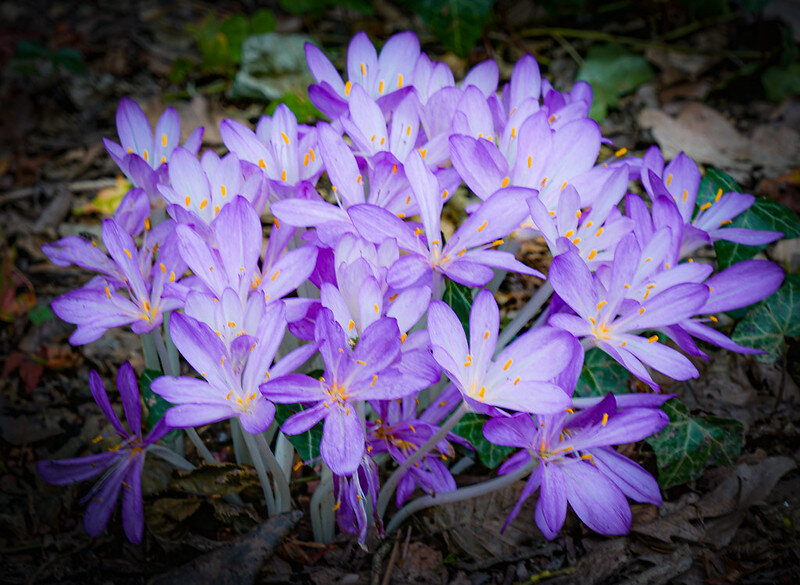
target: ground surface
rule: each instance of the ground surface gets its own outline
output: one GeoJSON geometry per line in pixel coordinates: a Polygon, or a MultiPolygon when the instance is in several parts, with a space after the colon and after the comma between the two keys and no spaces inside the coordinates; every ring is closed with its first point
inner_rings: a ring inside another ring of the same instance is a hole
{"type": "MultiPolygon", "coordinates": [[[[83,532],[80,499],[87,487],[57,488],[43,484],[33,470],[36,459],[72,457],[87,452],[102,420],[85,383],[90,369],[97,369],[108,380],[126,358],[140,372],[143,366],[136,337],[119,331],[78,350],[67,345],[69,327],[48,315],[46,308],[53,297],[86,281],[80,269],[55,267],[44,259],[39,246],[67,234],[98,234],[101,215],[90,205],[100,190],[114,187],[117,171],[99,140],[115,136],[114,113],[120,97],[133,96],[153,115],[174,104],[186,126],[206,125],[206,147],[219,147],[218,121],[226,116],[253,121],[263,112],[265,101],[229,98],[229,76],[191,72],[182,80],[175,72],[175,59],[200,59],[196,44],[185,25],[201,21],[212,5],[195,1],[111,3],[101,11],[84,2],[60,1],[0,4],[0,246],[2,250],[0,352],[4,362],[0,390],[0,583],[141,583],[218,548],[265,518],[254,485],[240,493],[247,506],[234,510],[154,468],[149,478],[147,533],[142,547],[128,544],[116,516],[104,536],[91,541],[83,532]],[[45,48],[27,69],[14,56],[28,40],[45,48]],[[70,66],[70,54],[59,49],[78,50],[84,69],[70,66]]],[[[711,469],[699,481],[667,490],[664,507],[634,506],[634,529],[629,537],[601,538],[571,519],[556,541],[546,543],[533,528],[532,507],[500,538],[497,530],[515,499],[515,490],[466,506],[423,514],[385,546],[371,541],[366,552],[344,536],[330,546],[313,544],[308,523],[302,519],[254,577],[257,583],[448,583],[471,584],[546,582],[551,583],[800,583],[800,472],[794,469],[800,455],[798,344],[790,344],[784,361],[770,366],[737,356],[713,354],[699,381],[670,387],[695,411],[739,419],[745,426],[745,446],[736,466],[711,469]]],[[[500,61],[502,79],[522,52],[533,51],[558,89],[570,86],[586,49],[610,36],[639,40],[627,45],[647,60],[656,75],[611,107],[602,127],[615,146],[640,153],[655,140],[670,156],[683,149],[701,163],[729,171],[746,189],[800,210],[800,99],[768,102],[759,80],[765,68],[781,59],[781,51],[796,46],[790,29],[796,4],[772,2],[763,13],[698,15],[679,2],[615,3],[606,9],[558,14],[508,1],[495,6],[494,23],[465,60],[445,51],[415,18],[408,18],[394,4],[378,1],[372,16],[334,7],[319,17],[298,17],[276,9],[278,31],[312,35],[340,52],[353,32],[365,28],[378,41],[405,27],[420,30],[424,47],[459,71],[489,56],[500,61]]],[[[513,281],[504,285],[500,299],[507,311],[516,311],[530,294],[531,282],[513,281]]],[[[203,437],[224,459],[231,443],[223,425],[204,428],[203,437]]],[[[795,240],[767,252],[794,273],[800,262],[795,240]]],[[[213,3],[219,15],[255,12],[252,1],[213,3]]],[[[299,472],[294,488],[295,501],[302,510],[313,487],[299,472]]],[[[654,470],[649,446],[629,446],[628,453],[654,470]]],[[[477,464],[458,479],[462,485],[489,475],[477,464]]],[[[542,252],[533,244],[524,249],[528,263],[542,264],[542,252]]]]}

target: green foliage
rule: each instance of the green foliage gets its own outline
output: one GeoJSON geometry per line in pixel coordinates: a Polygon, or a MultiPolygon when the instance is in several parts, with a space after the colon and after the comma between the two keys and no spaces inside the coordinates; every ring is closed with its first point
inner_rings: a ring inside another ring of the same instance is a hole
{"type": "Polygon", "coordinates": [[[487,441],[484,437],[482,432],[483,426],[488,417],[472,413],[467,413],[457,424],[453,430],[454,433],[468,440],[475,448],[479,458],[483,465],[490,469],[494,469],[499,466],[503,459],[514,451],[514,448],[496,445],[487,441]]]}
{"type": "MultiPolygon", "coordinates": [[[[144,402],[147,413],[144,421],[147,429],[152,429],[163,417],[167,409],[173,406],[157,394],[151,390],[151,385],[154,380],[164,375],[162,371],[147,369],[141,373],[139,382],[141,395],[144,402]]],[[[169,432],[164,438],[164,442],[169,444],[177,442],[181,435],[181,431],[176,429],[169,432]]]]}
{"type": "Polygon", "coordinates": [[[582,397],[595,397],[604,396],[610,392],[617,394],[627,393],[628,389],[629,372],[606,353],[597,348],[592,348],[586,353],[582,370],[575,389],[575,396],[582,397]]]}
{"type": "Polygon", "coordinates": [[[322,16],[327,9],[334,7],[346,7],[355,10],[364,14],[372,14],[372,0],[280,0],[279,5],[286,11],[297,15],[318,17],[322,16]]]}
{"type": "MultiPolygon", "coordinates": [[[[242,59],[242,43],[250,36],[271,32],[275,27],[276,21],[273,13],[267,9],[261,9],[248,18],[242,15],[233,15],[222,20],[212,11],[200,23],[187,26],[188,31],[194,39],[201,54],[200,70],[204,74],[218,74],[233,78],[242,59]]],[[[187,63],[174,64],[170,77],[178,83],[182,82],[187,72],[187,63]],[[185,72],[182,79],[181,72],[185,72]]]]}
{"type": "MultiPolygon", "coordinates": [[[[286,435],[289,441],[297,451],[303,461],[308,462],[319,457],[320,453],[319,447],[322,436],[323,422],[321,421],[306,432],[296,435],[286,435]]],[[[281,404],[277,404],[275,419],[277,424],[281,425],[292,415],[303,410],[302,406],[295,404],[289,405],[281,404]]]]}
{"type": "Polygon", "coordinates": [[[54,314],[49,305],[40,305],[28,312],[28,317],[31,322],[36,325],[39,325],[54,319],[54,314]]]}
{"type": "Polygon", "coordinates": [[[800,275],[788,275],[779,290],[750,309],[744,319],[737,324],[732,336],[736,343],[765,351],[765,353],[754,357],[763,362],[774,362],[781,358],[786,348],[785,337],[800,337],[800,275]]]}
{"type": "Polygon", "coordinates": [[[654,74],[650,65],[642,56],[631,53],[619,45],[613,44],[594,45],[589,48],[585,61],[578,71],[577,80],[587,81],[592,84],[594,92],[594,100],[589,116],[600,122],[607,114],[608,108],[615,107],[619,102],[619,98],[631,92],[638,86],[651,80],[654,74]]]}
{"type": "Polygon", "coordinates": [[[780,102],[794,95],[800,93],[800,63],[796,62],[785,66],[773,66],[766,69],[761,77],[761,81],[768,99],[775,102],[780,102]]]}
{"type": "Polygon", "coordinates": [[[473,300],[472,295],[472,288],[452,281],[447,279],[445,289],[442,300],[452,308],[461,322],[467,337],[469,334],[469,316],[473,300]]]}
{"type": "Polygon", "coordinates": [[[664,489],[699,479],[707,467],[717,464],[732,465],[739,455],[743,442],[744,425],[737,420],[721,418],[709,415],[693,417],[685,404],[674,398],[661,407],[670,417],[670,424],[659,433],[646,440],[655,451],[659,473],[659,484],[664,489]]]}
{"type": "Polygon", "coordinates": [[[273,115],[278,105],[284,104],[290,109],[297,119],[298,123],[313,123],[323,117],[322,114],[311,102],[307,96],[301,96],[293,92],[286,92],[278,99],[272,101],[268,107],[265,113],[271,116],[273,115]]]}
{"type": "Polygon", "coordinates": [[[51,76],[62,70],[78,75],[84,75],[86,72],[81,53],[77,49],[68,47],[62,48],[52,52],[39,42],[24,40],[17,44],[14,55],[10,63],[11,67],[21,73],[38,76],[51,76]]]}
{"type": "Polygon", "coordinates": [[[437,38],[446,49],[462,57],[466,57],[476,43],[489,19],[490,13],[494,0],[413,0],[410,5],[421,17],[429,29],[437,38]]]}
{"type": "Polygon", "coordinates": [[[741,192],[742,188],[731,176],[719,170],[712,168],[708,168],[705,174],[702,178],[698,190],[698,195],[696,200],[695,215],[699,212],[699,208],[706,203],[713,203],[719,190],[722,189],[722,193],[733,192],[741,192]]]}

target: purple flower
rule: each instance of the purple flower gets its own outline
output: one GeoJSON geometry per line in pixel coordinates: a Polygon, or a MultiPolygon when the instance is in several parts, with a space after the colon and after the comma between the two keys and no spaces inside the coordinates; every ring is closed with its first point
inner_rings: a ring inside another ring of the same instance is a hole
{"type": "MultiPolygon", "coordinates": [[[[286,328],[285,313],[280,303],[265,306],[261,300],[260,312],[251,317],[256,327],[252,330],[239,332],[228,348],[223,341],[221,331],[215,331],[206,324],[184,315],[175,315],[172,319],[170,330],[175,345],[187,362],[204,378],[162,376],[152,383],[152,390],[174,405],[167,411],[165,418],[171,427],[184,428],[208,424],[238,416],[244,430],[253,434],[265,431],[274,419],[275,406],[259,393],[258,386],[273,375],[280,376],[285,375],[306,361],[315,350],[315,346],[301,346],[272,366],[272,362],[282,339],[286,328]]],[[[223,326],[235,329],[240,325],[232,321],[223,326]]]]}
{"type": "Polygon", "coordinates": [[[395,319],[385,317],[374,322],[365,329],[354,348],[343,330],[329,310],[323,308],[317,317],[316,337],[326,368],[323,376],[318,380],[302,374],[293,374],[271,379],[261,386],[261,391],[269,400],[280,403],[314,403],[310,407],[288,418],[280,429],[291,436],[304,432],[321,420],[325,420],[320,448],[322,458],[336,475],[348,475],[355,472],[365,452],[365,436],[357,405],[364,400],[397,399],[421,390],[428,382],[407,376],[397,368],[401,355],[401,340],[395,319]]]}
{"type": "Polygon", "coordinates": [[[333,65],[320,49],[308,42],[305,47],[308,66],[317,83],[309,87],[309,96],[313,104],[321,111],[335,120],[346,112],[348,100],[354,84],[361,86],[371,98],[378,100],[381,106],[389,109],[408,92],[413,81],[413,74],[415,63],[420,52],[419,41],[413,32],[408,31],[391,36],[384,45],[379,56],[365,32],[359,32],[351,39],[347,53],[347,65],[348,81],[344,82],[333,65]]]}
{"type": "Polygon", "coordinates": [[[361,459],[356,470],[352,474],[334,475],[334,496],[335,500],[334,509],[336,513],[337,523],[342,532],[358,536],[359,541],[362,545],[366,538],[368,526],[367,509],[368,505],[380,537],[384,537],[382,521],[377,513],[377,502],[380,489],[378,468],[370,457],[365,455],[361,459]]]}
{"type": "MultiPolygon", "coordinates": [[[[174,108],[167,108],[159,119],[154,133],[146,116],[137,103],[126,97],[121,100],[116,113],[116,124],[121,144],[103,138],[104,145],[114,161],[132,182],[138,187],[144,188],[151,197],[157,194],[154,186],[163,176],[161,167],[169,161],[172,153],[177,146],[180,138],[180,119],[174,108]]],[[[182,146],[196,156],[201,145],[204,128],[196,128],[182,146]]]]}
{"type": "Polygon", "coordinates": [[[442,275],[467,286],[484,286],[494,275],[493,267],[541,277],[538,271],[531,269],[515,259],[510,252],[489,249],[502,243],[502,239],[514,230],[528,213],[525,203],[534,193],[528,189],[514,188],[502,189],[481,204],[479,208],[464,221],[444,246],[441,239],[441,217],[443,197],[437,179],[424,164],[418,153],[412,152],[406,162],[406,173],[421,211],[423,229],[416,229],[396,216],[378,207],[362,205],[351,207],[348,212],[362,236],[376,244],[388,237],[394,238],[400,248],[410,253],[396,261],[390,270],[387,282],[398,290],[419,283],[429,286],[432,281],[434,291],[441,291],[442,275]]]}
{"type": "MultiPolygon", "coordinates": [[[[549,323],[567,330],[577,337],[583,337],[591,344],[600,348],[653,388],[658,388],[646,369],[645,364],[674,379],[683,380],[698,376],[698,371],[690,361],[678,352],[661,343],[657,334],[645,339],[637,334],[643,331],[657,329],[678,323],[698,313],[708,298],[708,287],[691,280],[698,277],[701,282],[708,274],[707,267],[688,263],[672,269],[657,270],[662,263],[656,254],[648,255],[648,248],[641,252],[633,235],[628,235],[617,246],[610,272],[603,283],[594,277],[574,246],[554,258],[550,270],[549,279],[555,291],[578,315],[559,313],[550,317],[549,323]]],[[[654,246],[661,245],[661,258],[665,253],[670,238],[668,233],[653,238],[654,246]]]]}
{"type": "Polygon", "coordinates": [[[151,331],[163,323],[163,314],[180,306],[180,301],[170,295],[166,288],[186,271],[186,266],[178,255],[171,231],[175,223],[168,221],[160,224],[146,236],[142,249],[138,249],[130,234],[114,219],[105,219],[102,226],[102,238],[110,258],[96,248],[94,243],[75,237],[65,238],[54,244],[42,246],[44,253],[60,266],[74,264],[101,272],[105,278],[95,279],[82,288],[63,294],[52,302],[54,312],[63,320],[78,326],[69,339],[71,344],[80,345],[95,341],[108,329],[129,324],[134,332],[139,334],[151,331]],[[124,287],[129,297],[122,296],[116,291],[124,287]]]}
{"type": "Polygon", "coordinates": [[[499,328],[499,310],[491,292],[483,289],[476,297],[470,312],[469,345],[459,320],[450,307],[442,301],[432,301],[428,313],[428,326],[433,357],[460,391],[469,405],[481,411],[489,411],[486,405],[533,413],[551,413],[563,410],[570,404],[568,393],[552,381],[582,355],[579,345],[572,336],[563,331],[550,327],[537,328],[522,336],[506,348],[493,360],[499,328]]]}
{"type": "Polygon", "coordinates": [[[627,534],[630,528],[631,514],[626,498],[658,505],[662,502],[658,486],[654,478],[640,466],[613,450],[614,445],[639,441],[657,432],[669,423],[665,412],[655,408],[636,408],[618,409],[613,395],[609,394],[604,400],[587,410],[574,414],[537,417],[535,422],[530,415],[522,413],[508,417],[490,419],[484,426],[484,437],[495,444],[525,449],[510,457],[498,470],[502,475],[523,466],[532,458],[539,459],[539,464],[530,477],[519,500],[506,521],[504,528],[515,518],[525,500],[540,487],[540,493],[535,512],[535,522],[547,539],[554,539],[564,523],[568,503],[587,526],[601,534],[627,534]]]}
{"type": "Polygon", "coordinates": [[[170,430],[163,419],[143,438],[142,434],[140,397],[135,374],[130,363],[126,362],[118,369],[117,383],[129,430],[124,427],[112,407],[107,393],[97,372],[91,371],[89,379],[90,388],[95,400],[119,437],[122,441],[107,452],[74,459],[39,461],[36,469],[44,481],[57,485],[65,485],[90,479],[102,473],[101,478],[83,500],[88,503],[84,521],[86,532],[92,537],[97,537],[102,533],[115,507],[119,493],[123,490],[122,516],[125,533],[130,542],[141,543],[144,522],[141,483],[141,475],[147,450],[170,430]]]}
{"type": "Polygon", "coordinates": [[[316,152],[317,142],[317,132],[315,128],[297,124],[296,116],[282,103],[276,109],[272,117],[264,116],[260,119],[255,132],[233,120],[222,120],[220,127],[221,135],[226,147],[240,159],[260,168],[269,180],[272,194],[279,199],[291,197],[299,190],[312,189],[322,171],[322,160],[316,152]]]}

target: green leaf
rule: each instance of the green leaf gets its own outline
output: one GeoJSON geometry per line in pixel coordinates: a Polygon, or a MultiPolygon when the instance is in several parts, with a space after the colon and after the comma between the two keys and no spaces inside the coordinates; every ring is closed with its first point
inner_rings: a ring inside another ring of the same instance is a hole
{"type": "Polygon", "coordinates": [[[76,49],[67,47],[58,50],[53,56],[53,60],[55,64],[77,75],[84,75],[86,71],[81,53],[76,49]]]}
{"type": "Polygon", "coordinates": [[[659,470],[659,484],[664,489],[699,479],[707,467],[717,464],[732,465],[740,454],[743,441],[744,425],[737,420],[721,418],[709,415],[693,417],[685,404],[675,398],[665,403],[662,408],[670,417],[670,424],[659,433],[646,440],[654,450],[659,470]]]}
{"type": "Polygon", "coordinates": [[[777,66],[772,66],[765,70],[761,77],[761,81],[768,99],[775,102],[780,102],[794,95],[800,93],[800,63],[794,62],[785,67],[777,66]]]}
{"type": "Polygon", "coordinates": [[[742,345],[762,350],[765,354],[755,355],[756,359],[763,362],[774,362],[781,358],[786,348],[785,337],[800,337],[800,275],[787,275],[782,286],[772,295],[751,308],[743,320],[738,323],[732,335],[734,341],[742,345]]]}
{"type": "MultiPolygon", "coordinates": [[[[733,220],[731,226],[758,230],[775,231],[783,233],[785,238],[800,238],[800,222],[795,214],[788,208],[770,199],[758,197],[753,205],[733,220]]],[[[720,240],[715,243],[715,249],[720,270],[752,257],[768,246],[751,246],[720,240]]]]}
{"type": "Polygon", "coordinates": [[[483,415],[479,415],[474,413],[467,413],[457,424],[452,431],[456,434],[468,440],[475,448],[481,462],[489,469],[494,469],[499,466],[503,459],[515,450],[513,447],[499,446],[491,443],[485,439],[482,432],[483,426],[488,417],[483,415]]]}
{"type": "MultiPolygon", "coordinates": [[[[141,394],[147,411],[145,419],[145,425],[148,430],[153,428],[163,417],[167,409],[173,405],[151,390],[151,385],[154,380],[164,375],[161,371],[147,369],[142,372],[139,382],[141,394]]],[[[179,440],[182,432],[178,429],[174,429],[167,434],[163,440],[166,443],[173,443],[179,440]]]]}
{"type": "Polygon", "coordinates": [[[604,110],[608,107],[614,107],[619,103],[619,98],[635,90],[638,86],[651,80],[654,74],[650,64],[640,55],[631,53],[619,45],[613,44],[591,45],[583,64],[578,70],[577,79],[591,83],[596,94],[596,98],[593,107],[597,119],[601,119],[605,115],[604,110]]]}
{"type": "Polygon", "coordinates": [[[274,115],[275,110],[278,105],[284,104],[290,109],[297,119],[298,123],[312,123],[322,118],[322,114],[311,102],[307,97],[303,97],[293,92],[288,92],[283,94],[280,98],[271,102],[265,113],[270,116],[274,115]]]}
{"type": "MultiPolygon", "coordinates": [[[[323,432],[323,422],[321,421],[306,432],[296,435],[286,435],[289,441],[297,451],[303,461],[308,462],[320,456],[320,443],[323,432]]],[[[302,406],[295,404],[290,405],[282,404],[277,404],[275,418],[276,422],[280,425],[292,415],[303,410],[302,406]]]]}
{"type": "Polygon", "coordinates": [[[489,16],[494,0],[414,0],[411,5],[424,21],[430,31],[434,34],[444,47],[462,57],[466,57],[475,44],[489,20],[489,16]]]}
{"type": "Polygon", "coordinates": [[[592,348],[586,354],[583,367],[575,389],[575,396],[584,397],[595,397],[604,396],[610,392],[617,394],[628,392],[629,372],[606,353],[597,348],[592,348]]]}
{"type": "Polygon", "coordinates": [[[50,321],[54,319],[54,314],[49,305],[41,305],[28,312],[28,318],[33,324],[38,325],[50,321]]]}
{"type": "Polygon", "coordinates": [[[473,300],[472,295],[472,288],[452,281],[448,279],[446,282],[445,289],[442,300],[452,308],[461,322],[468,338],[469,335],[469,316],[473,300]]]}
{"type": "Polygon", "coordinates": [[[272,11],[268,9],[262,9],[254,13],[249,22],[249,35],[256,35],[268,33],[273,31],[277,23],[276,17],[272,11]]]}
{"type": "Polygon", "coordinates": [[[722,189],[722,193],[733,192],[742,192],[741,186],[729,175],[719,170],[712,168],[708,168],[699,185],[695,208],[695,214],[699,212],[699,208],[706,203],[713,203],[720,189],[722,189]]]}
{"type": "Polygon", "coordinates": [[[372,14],[372,0],[280,0],[279,5],[288,12],[298,15],[318,17],[322,16],[327,9],[336,6],[341,6],[349,8],[365,14],[372,14]]]}

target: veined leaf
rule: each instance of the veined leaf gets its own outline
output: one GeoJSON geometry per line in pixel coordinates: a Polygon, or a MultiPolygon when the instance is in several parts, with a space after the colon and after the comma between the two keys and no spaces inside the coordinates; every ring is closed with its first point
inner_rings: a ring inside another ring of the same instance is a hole
{"type": "Polygon", "coordinates": [[[468,440],[475,448],[480,460],[487,468],[494,469],[499,466],[505,457],[512,453],[515,449],[511,447],[499,446],[489,442],[484,438],[482,430],[484,424],[488,417],[472,413],[468,413],[460,420],[453,430],[454,433],[468,440]]]}
{"type": "MultiPolygon", "coordinates": [[[[173,405],[151,390],[151,385],[154,380],[164,375],[164,373],[157,370],[147,369],[142,372],[139,380],[141,395],[147,411],[145,422],[147,430],[151,429],[164,417],[165,411],[173,405]]],[[[179,441],[181,436],[181,429],[174,429],[167,434],[162,441],[168,445],[173,445],[179,441]]]]}
{"type": "MultiPolygon", "coordinates": [[[[297,451],[303,461],[308,462],[320,456],[320,444],[322,436],[323,422],[321,421],[306,432],[295,435],[286,435],[288,440],[297,451]]],[[[303,410],[302,406],[294,404],[290,405],[282,404],[276,404],[276,411],[275,420],[280,426],[292,415],[303,410]]]]}
{"type": "Polygon", "coordinates": [[[744,425],[740,421],[707,415],[695,417],[691,415],[686,405],[675,398],[665,403],[661,408],[669,415],[670,424],[660,432],[646,440],[655,451],[659,472],[659,484],[664,489],[695,480],[702,476],[705,469],[716,464],[732,465],[739,455],[743,442],[744,425]]]}
{"type": "Polygon", "coordinates": [[[466,286],[447,279],[445,289],[442,300],[450,306],[456,314],[461,322],[467,336],[469,336],[469,316],[473,300],[471,287],[466,286]]]}
{"type": "Polygon", "coordinates": [[[800,275],[788,275],[781,287],[771,296],[752,307],[744,318],[736,326],[732,338],[735,342],[745,346],[763,350],[764,354],[757,355],[756,359],[763,362],[776,362],[785,350],[785,337],[800,337],[800,275]]]}
{"type": "Polygon", "coordinates": [[[610,392],[617,394],[628,392],[628,382],[630,374],[627,370],[607,354],[598,348],[592,348],[586,353],[582,370],[575,389],[575,396],[584,397],[595,397],[604,396],[610,392]]]}

